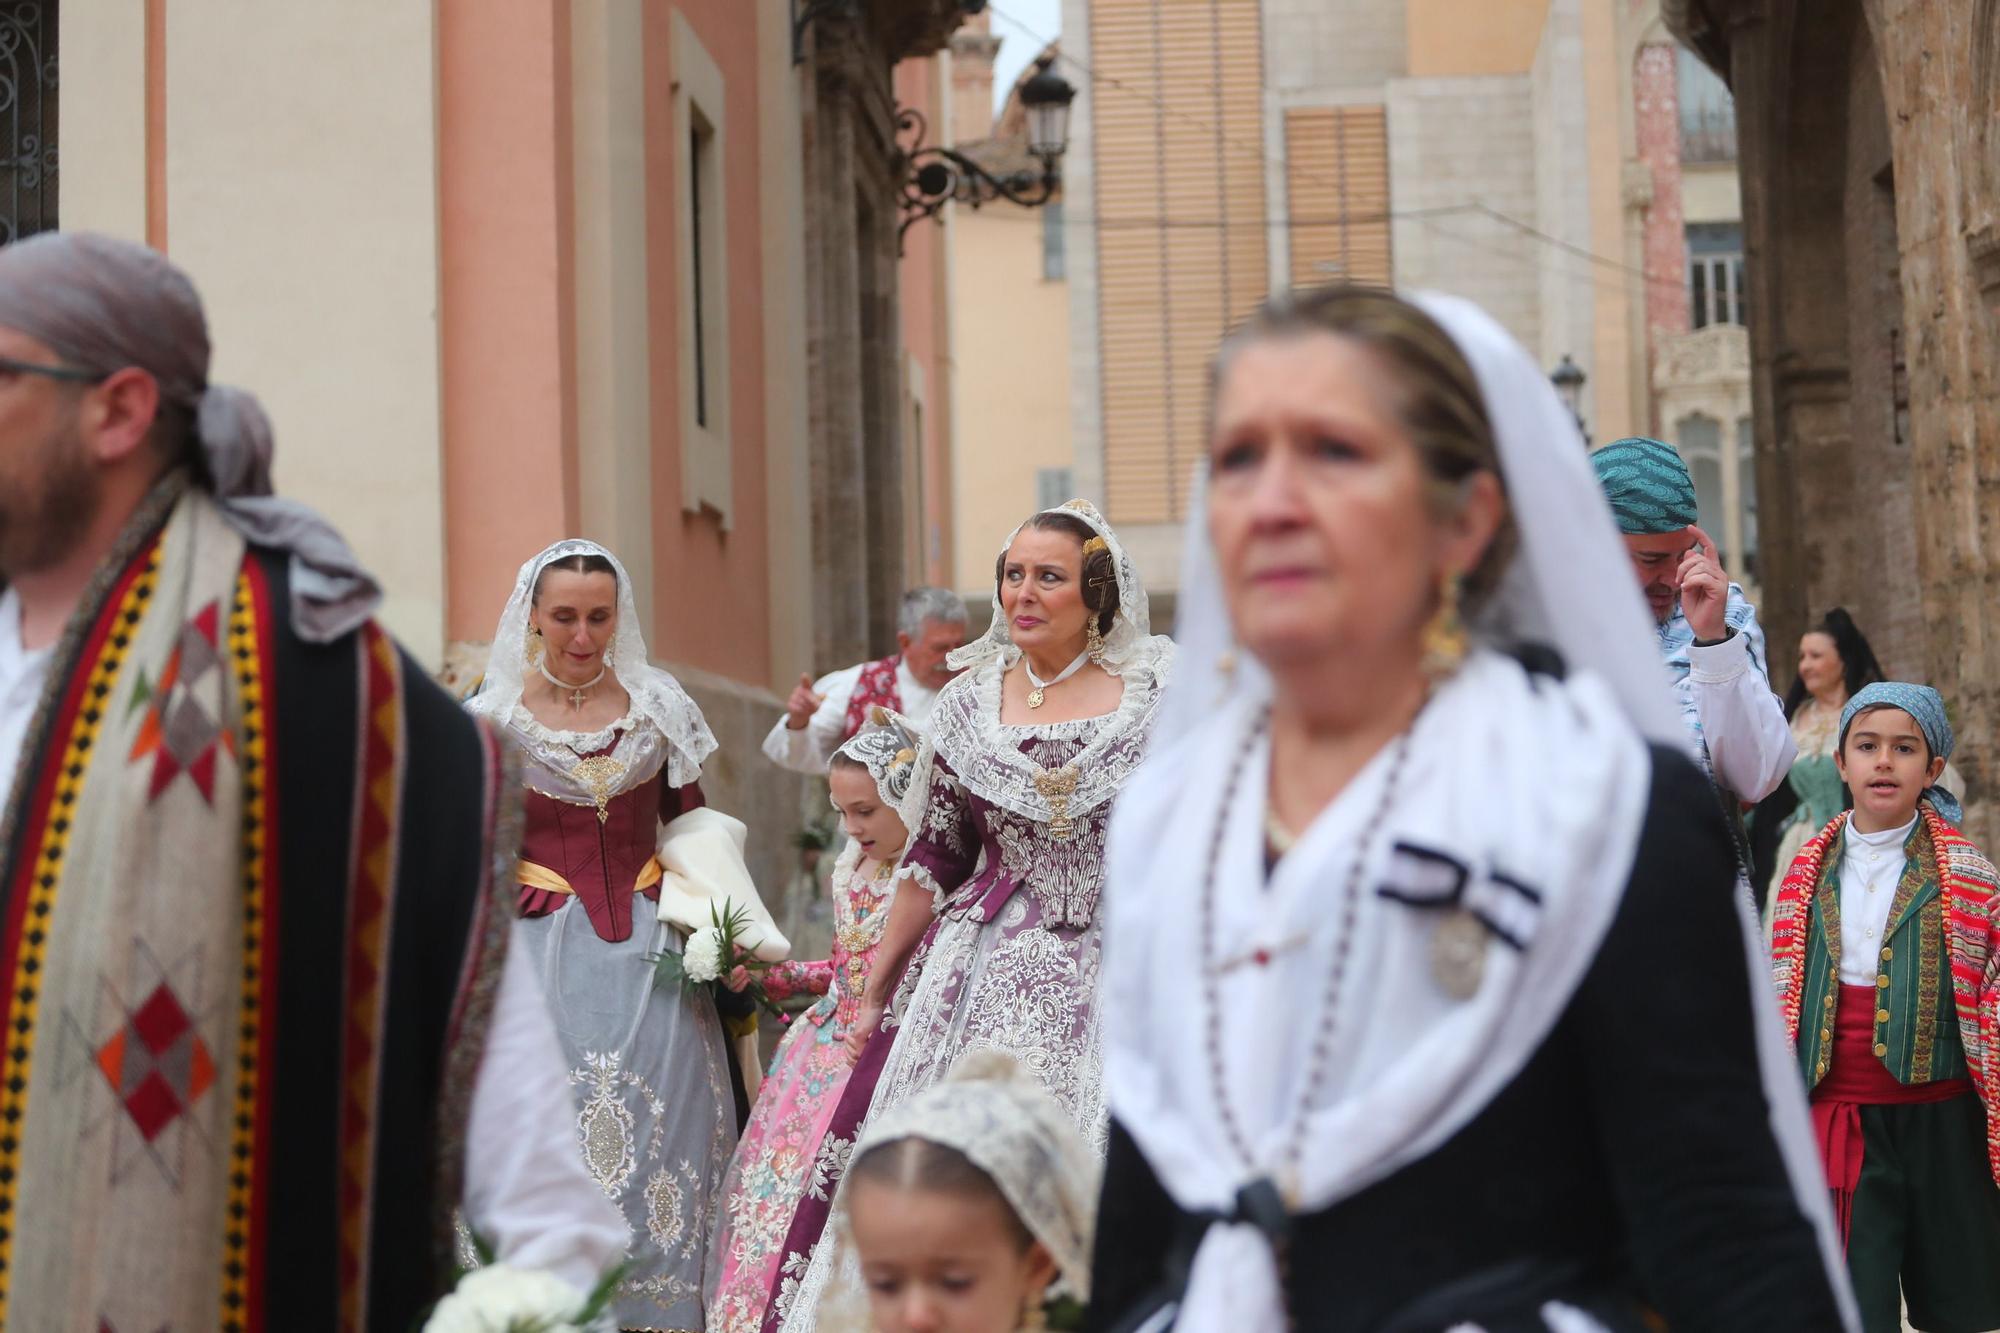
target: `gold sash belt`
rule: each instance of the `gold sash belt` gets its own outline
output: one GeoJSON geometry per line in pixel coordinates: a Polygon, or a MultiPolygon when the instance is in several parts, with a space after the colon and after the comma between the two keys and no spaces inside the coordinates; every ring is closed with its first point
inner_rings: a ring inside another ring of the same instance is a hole
{"type": "MultiPolygon", "coordinates": [[[[574,895],[575,890],[566,878],[549,867],[523,859],[517,862],[517,879],[520,884],[537,890],[574,895]]],[[[662,870],[657,860],[648,858],[637,876],[633,891],[639,893],[660,883],[662,879],[662,870]]]]}

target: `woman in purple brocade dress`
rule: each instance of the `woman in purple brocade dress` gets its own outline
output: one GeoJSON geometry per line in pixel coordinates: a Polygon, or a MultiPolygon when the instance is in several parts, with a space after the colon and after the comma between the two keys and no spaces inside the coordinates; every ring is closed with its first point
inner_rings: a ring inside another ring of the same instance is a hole
{"type": "Polygon", "coordinates": [[[865,1119],[941,1081],[961,1054],[977,1049],[1005,1050],[1042,1081],[1100,1153],[1105,1134],[1097,996],[1100,949],[1097,903],[1103,879],[1103,837],[1113,798],[1143,757],[1153,716],[1171,668],[1172,644],[1150,634],[1146,595],[1114,532],[1088,502],[1076,501],[1034,515],[1012,535],[997,564],[992,629],[951,659],[964,672],[937,698],[905,815],[912,837],[898,876],[898,889],[853,1040],[861,1056],[819,1149],[814,1185],[793,1221],[764,1328],[792,1333],[813,1329],[820,1299],[855,1275],[836,1272],[815,1248],[852,1146],[865,1119]]]}

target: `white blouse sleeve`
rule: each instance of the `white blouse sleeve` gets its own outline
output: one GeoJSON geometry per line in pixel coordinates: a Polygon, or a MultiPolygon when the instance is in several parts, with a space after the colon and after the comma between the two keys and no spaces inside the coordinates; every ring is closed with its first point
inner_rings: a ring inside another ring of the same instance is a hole
{"type": "Polygon", "coordinates": [[[1746,802],[1756,802],[1769,795],[1785,779],[1797,755],[1797,747],[1784,714],[1783,702],[1772,692],[1747,633],[1740,632],[1721,644],[1690,647],[1690,687],[1717,782],[1746,802]]]}
{"type": "Polygon", "coordinates": [[[782,715],[764,740],[763,751],[771,761],[788,770],[816,776],[823,775],[834,753],[844,741],[847,710],[862,669],[860,664],[823,677],[814,683],[813,689],[823,700],[803,730],[787,727],[787,719],[782,715]]]}
{"type": "Polygon", "coordinates": [[[532,952],[517,935],[509,948],[473,1093],[465,1161],[465,1215],[471,1230],[491,1245],[497,1261],[513,1267],[549,1271],[587,1293],[626,1255],[631,1235],[622,1214],[591,1177],[579,1152],[573,1104],[558,1038],[532,963],[532,952]]]}

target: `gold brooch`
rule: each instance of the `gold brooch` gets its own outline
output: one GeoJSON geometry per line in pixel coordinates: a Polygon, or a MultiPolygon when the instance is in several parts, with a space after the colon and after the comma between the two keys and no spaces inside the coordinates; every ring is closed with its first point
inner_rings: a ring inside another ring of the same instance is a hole
{"type": "Polygon", "coordinates": [[[1052,815],[1049,825],[1051,837],[1058,841],[1067,841],[1073,836],[1074,824],[1068,813],[1069,802],[1078,787],[1079,774],[1074,765],[1070,764],[1054,770],[1043,770],[1036,773],[1033,780],[1037,790],[1050,804],[1052,815]]]}

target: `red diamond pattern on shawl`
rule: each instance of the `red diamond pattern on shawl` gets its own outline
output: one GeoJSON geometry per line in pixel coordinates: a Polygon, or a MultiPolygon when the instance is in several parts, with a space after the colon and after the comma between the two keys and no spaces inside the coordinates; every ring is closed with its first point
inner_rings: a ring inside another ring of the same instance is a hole
{"type": "Polygon", "coordinates": [[[163,981],[108,1039],[95,1052],[95,1064],[145,1140],[150,1143],[213,1086],[216,1077],[213,1056],[195,1030],[182,1002],[163,981]]]}
{"type": "Polygon", "coordinates": [[[157,681],[148,685],[142,674],[134,689],[135,706],[143,695],[147,710],[129,757],[134,763],[150,756],[154,761],[148,789],[148,801],[157,800],[184,772],[194,783],[205,801],[212,804],[217,747],[235,750],[225,729],[198,697],[206,681],[221,674],[222,659],[218,646],[220,602],[211,601],[183,626],[157,681]]]}
{"type": "Polygon", "coordinates": [[[157,1056],[164,1051],[191,1026],[189,1018],[169,988],[163,983],[157,986],[149,998],[131,1018],[131,1028],[152,1053],[157,1056]]]}
{"type": "Polygon", "coordinates": [[[382,994],[400,812],[402,723],[399,662],[393,642],[372,625],[364,633],[364,718],[355,845],[352,850],[353,881],[350,887],[348,945],[345,970],[344,1099],[341,1147],[339,1280],[342,1288],[339,1327],[359,1329],[366,1321],[366,1268],[373,1195],[374,1119],[378,1090],[382,994]]]}

